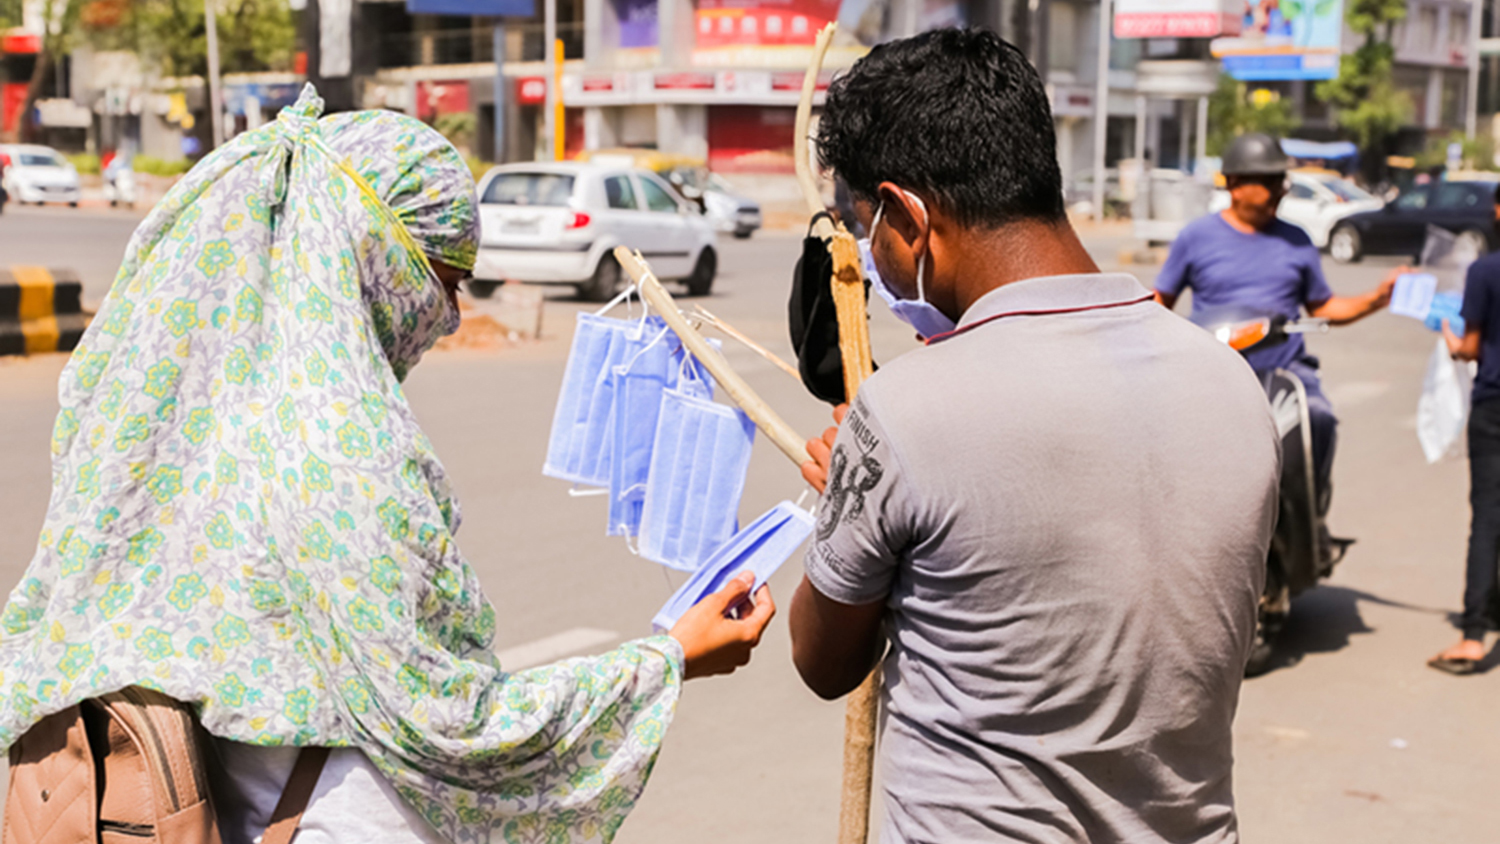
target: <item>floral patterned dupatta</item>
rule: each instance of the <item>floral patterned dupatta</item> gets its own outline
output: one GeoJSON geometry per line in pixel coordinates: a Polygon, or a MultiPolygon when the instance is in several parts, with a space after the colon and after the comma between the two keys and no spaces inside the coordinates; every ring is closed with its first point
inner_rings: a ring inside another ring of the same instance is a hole
{"type": "Polygon", "coordinates": [[[200,162],[139,226],[108,298],[62,374],[53,443],[54,487],[37,552],[0,618],[0,747],[45,715],[128,684],[146,686],[199,705],[203,723],[214,735],[255,744],[359,746],[436,829],[454,841],[609,841],[642,789],[680,690],[681,650],[668,636],[632,641],[605,655],[507,675],[489,651],[495,614],[453,539],[460,518],[444,472],[401,392],[400,381],[431,344],[458,324],[429,261],[471,268],[478,239],[473,179],[452,145],[415,119],[383,111],[320,117],[322,103],[310,87],[274,123],[238,137],[200,162]]]}

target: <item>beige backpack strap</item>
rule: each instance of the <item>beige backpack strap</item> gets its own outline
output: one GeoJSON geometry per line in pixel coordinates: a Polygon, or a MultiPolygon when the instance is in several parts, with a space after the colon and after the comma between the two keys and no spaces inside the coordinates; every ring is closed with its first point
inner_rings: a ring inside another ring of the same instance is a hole
{"type": "Polygon", "coordinates": [[[298,828],[301,818],[309,803],[329,754],[329,747],[304,747],[300,752],[291,774],[275,809],[269,824],[260,840],[262,844],[290,844],[298,828]]]}

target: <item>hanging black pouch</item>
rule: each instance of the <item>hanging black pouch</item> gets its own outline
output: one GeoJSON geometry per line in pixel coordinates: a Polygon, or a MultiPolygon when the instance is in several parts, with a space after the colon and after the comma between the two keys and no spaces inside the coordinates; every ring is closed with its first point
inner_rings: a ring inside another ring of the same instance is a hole
{"type": "MultiPolygon", "coordinates": [[[[825,212],[813,217],[794,274],[788,313],[791,340],[798,359],[798,367],[803,383],[816,398],[835,405],[846,400],[838,321],[830,287],[833,267],[828,242],[812,234],[812,225],[820,217],[832,217],[825,212]]],[[[865,281],[865,295],[868,300],[869,282],[865,281]]]]}

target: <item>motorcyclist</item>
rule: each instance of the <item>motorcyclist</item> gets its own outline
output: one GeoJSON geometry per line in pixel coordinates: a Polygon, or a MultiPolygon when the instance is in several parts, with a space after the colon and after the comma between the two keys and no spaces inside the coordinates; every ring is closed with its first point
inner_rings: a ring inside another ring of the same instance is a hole
{"type": "MultiPolygon", "coordinates": [[[[1231,200],[1230,208],[1189,223],[1176,238],[1155,285],[1155,299],[1170,309],[1185,289],[1193,289],[1191,320],[1201,325],[1264,316],[1299,317],[1301,309],[1334,325],[1350,324],[1387,306],[1400,267],[1369,292],[1353,296],[1335,296],[1323,275],[1320,253],[1302,229],[1275,216],[1287,188],[1288,159],[1277,140],[1260,132],[1237,136],[1223,156],[1223,172],[1231,200]]],[[[1331,469],[1336,443],[1337,417],[1321,389],[1318,359],[1307,352],[1300,335],[1292,335],[1286,343],[1248,352],[1245,359],[1261,377],[1278,368],[1289,370],[1304,383],[1311,427],[1318,516],[1326,515],[1331,496],[1331,469]]],[[[1319,540],[1327,548],[1326,531],[1319,540]]]]}

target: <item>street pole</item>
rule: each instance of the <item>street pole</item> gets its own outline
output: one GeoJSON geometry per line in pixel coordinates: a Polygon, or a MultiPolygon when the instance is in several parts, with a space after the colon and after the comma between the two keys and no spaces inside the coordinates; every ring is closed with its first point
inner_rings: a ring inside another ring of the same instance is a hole
{"type": "Polygon", "coordinates": [[[565,159],[566,125],[564,106],[561,89],[563,77],[563,67],[565,55],[563,40],[556,38],[554,49],[555,57],[552,69],[553,76],[550,90],[554,90],[553,140],[554,144],[553,161],[561,161],[565,159]]]}
{"type": "Polygon", "coordinates": [[[207,47],[207,82],[209,90],[211,141],[212,149],[221,146],[224,140],[223,121],[223,112],[220,83],[219,58],[219,49],[216,22],[215,0],[204,0],[207,47]]]}
{"type": "Polygon", "coordinates": [[[507,84],[503,69],[506,60],[505,23],[503,18],[497,20],[493,33],[493,55],[495,66],[495,87],[493,124],[494,140],[492,153],[494,162],[500,164],[506,161],[506,128],[505,113],[507,102],[507,84]]]}
{"type": "Polygon", "coordinates": [[[1472,0],[1469,18],[1468,80],[1466,94],[1465,131],[1466,137],[1471,141],[1475,138],[1477,127],[1478,91],[1480,64],[1479,47],[1481,35],[1483,9],[1481,0],[1472,0]]]}
{"type": "Polygon", "coordinates": [[[1092,199],[1095,221],[1102,221],[1104,217],[1105,187],[1105,172],[1108,110],[1110,29],[1112,25],[1110,0],[1100,0],[1099,11],[1096,65],[1096,82],[1094,98],[1094,128],[1093,195],[1092,199]]]}
{"type": "MultiPolygon", "coordinates": [[[[560,100],[560,91],[557,90],[556,75],[553,74],[546,87],[546,98],[544,106],[544,140],[543,147],[549,154],[556,155],[556,138],[561,129],[557,124],[555,110],[560,100]]],[[[544,65],[550,74],[557,61],[557,43],[556,0],[544,0],[544,65]]]]}

